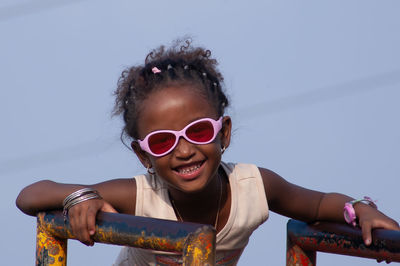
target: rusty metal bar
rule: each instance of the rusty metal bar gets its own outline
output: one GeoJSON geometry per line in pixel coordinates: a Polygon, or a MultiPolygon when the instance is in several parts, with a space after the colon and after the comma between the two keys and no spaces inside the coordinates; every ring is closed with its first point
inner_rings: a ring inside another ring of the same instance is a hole
{"type": "Polygon", "coordinates": [[[287,224],[287,255],[286,266],[316,266],[316,251],[338,254],[354,256],[394,262],[400,262],[400,232],[381,229],[375,229],[372,233],[373,242],[370,246],[366,246],[363,241],[361,230],[344,224],[322,222],[311,225],[295,220],[289,220],[287,224]]]}
{"type": "MultiPolygon", "coordinates": [[[[95,242],[156,250],[160,251],[177,252],[182,253],[183,259],[183,265],[215,265],[215,250],[216,234],[215,230],[212,226],[190,223],[183,223],[169,220],[165,220],[121,214],[100,212],[96,219],[96,232],[93,238],[95,242]]],[[[39,213],[37,217],[38,230],[37,237],[36,265],[45,266],[51,265],[62,266],[66,266],[67,254],[67,239],[75,239],[68,221],[65,223],[61,212],[57,211],[53,212],[39,213]]]]}
{"type": "Polygon", "coordinates": [[[43,221],[43,214],[39,214],[38,219],[37,225],[36,248],[36,266],[41,265],[66,266],[67,244],[67,239],[63,239],[56,237],[51,234],[45,229],[45,224],[41,221],[43,221]]]}

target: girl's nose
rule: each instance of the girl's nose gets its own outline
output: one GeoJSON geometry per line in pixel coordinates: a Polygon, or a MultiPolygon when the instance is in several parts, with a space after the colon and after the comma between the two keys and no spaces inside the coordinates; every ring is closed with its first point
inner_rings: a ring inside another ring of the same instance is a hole
{"type": "Polygon", "coordinates": [[[194,154],[195,153],[194,144],[191,143],[186,140],[185,138],[181,137],[180,138],[177,145],[174,150],[174,152],[175,156],[182,159],[186,159],[191,158],[194,154]]]}

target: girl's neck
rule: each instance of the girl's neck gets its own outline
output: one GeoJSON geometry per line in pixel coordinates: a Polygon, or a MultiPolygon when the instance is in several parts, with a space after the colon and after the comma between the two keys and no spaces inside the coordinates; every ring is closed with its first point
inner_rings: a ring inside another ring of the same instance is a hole
{"type": "Polygon", "coordinates": [[[210,217],[215,217],[215,215],[219,210],[226,198],[226,186],[227,182],[221,169],[204,189],[197,193],[191,193],[189,194],[175,189],[169,188],[169,195],[175,209],[177,216],[182,216],[179,218],[188,221],[193,222],[206,223],[214,225],[210,217]]]}
{"type": "Polygon", "coordinates": [[[219,193],[220,188],[219,187],[219,178],[221,178],[218,173],[217,173],[213,179],[209,183],[205,188],[198,192],[190,193],[186,193],[171,187],[168,190],[171,200],[174,200],[175,203],[181,205],[196,205],[200,204],[203,205],[209,202],[213,202],[219,193]]]}

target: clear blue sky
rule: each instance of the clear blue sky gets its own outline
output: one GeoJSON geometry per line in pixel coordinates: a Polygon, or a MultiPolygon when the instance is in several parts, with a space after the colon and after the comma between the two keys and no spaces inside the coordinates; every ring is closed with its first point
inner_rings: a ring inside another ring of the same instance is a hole
{"type": "MultiPolygon", "coordinates": [[[[119,141],[121,122],[110,117],[114,99],[112,94],[121,71],[127,66],[142,62],[150,49],[188,34],[199,44],[208,47],[219,60],[233,107],[228,112],[233,118],[234,128],[233,143],[224,156],[225,161],[248,162],[272,169],[293,183],[327,192],[342,192],[357,198],[367,195],[377,199],[380,209],[400,221],[398,202],[400,143],[399,115],[400,111],[400,2],[396,0],[378,1],[365,0],[361,1],[203,1],[192,3],[186,1],[22,0],[3,0],[0,4],[0,120],[0,176],[3,183],[0,195],[2,238],[1,247],[2,265],[32,265],[35,253],[35,219],[22,214],[15,206],[15,198],[23,187],[42,178],[71,183],[93,183],[120,177],[130,177],[144,171],[134,156],[119,141]]],[[[270,219],[255,232],[241,260],[239,265],[285,265],[286,218],[271,213],[270,219]]],[[[120,248],[98,244],[91,249],[75,241],[69,241],[69,265],[111,265],[120,248]]],[[[318,265],[375,265],[375,261],[343,256],[318,254],[318,265]]]]}

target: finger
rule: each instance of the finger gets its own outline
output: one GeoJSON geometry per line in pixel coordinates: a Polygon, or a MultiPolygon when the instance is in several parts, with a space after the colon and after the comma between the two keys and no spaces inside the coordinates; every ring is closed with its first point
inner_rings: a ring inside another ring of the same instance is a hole
{"type": "Polygon", "coordinates": [[[112,205],[106,202],[105,202],[102,208],[101,207],[101,211],[114,213],[118,213],[112,206],[112,205]]]}
{"type": "Polygon", "coordinates": [[[399,224],[394,220],[390,218],[386,217],[386,219],[376,221],[374,224],[374,228],[380,228],[384,229],[391,230],[399,231],[400,229],[399,224]]]}
{"type": "Polygon", "coordinates": [[[73,211],[69,210],[68,213],[68,219],[70,227],[72,231],[72,233],[75,237],[76,238],[78,239],[77,234],[78,233],[76,229],[76,220],[75,213],[73,211]]]}
{"type": "Polygon", "coordinates": [[[365,245],[368,246],[370,245],[372,241],[371,230],[371,223],[369,222],[364,222],[361,224],[362,234],[362,235],[365,245]]]}
{"type": "Polygon", "coordinates": [[[87,209],[83,209],[80,214],[77,220],[77,228],[79,237],[78,239],[84,244],[89,246],[93,244],[93,242],[91,239],[87,227],[88,229],[87,220],[87,209]]]}
{"type": "Polygon", "coordinates": [[[400,227],[398,223],[394,220],[390,219],[387,223],[387,226],[385,227],[386,229],[400,231],[400,227]]]}
{"type": "Polygon", "coordinates": [[[83,244],[87,245],[87,243],[85,243],[84,235],[83,235],[81,227],[81,216],[82,214],[80,209],[78,208],[71,209],[69,211],[69,219],[72,232],[76,239],[83,243],[83,244]]]}
{"type": "Polygon", "coordinates": [[[88,209],[87,218],[87,229],[90,236],[93,236],[95,233],[95,229],[96,217],[98,209],[93,207],[88,209]]]}

